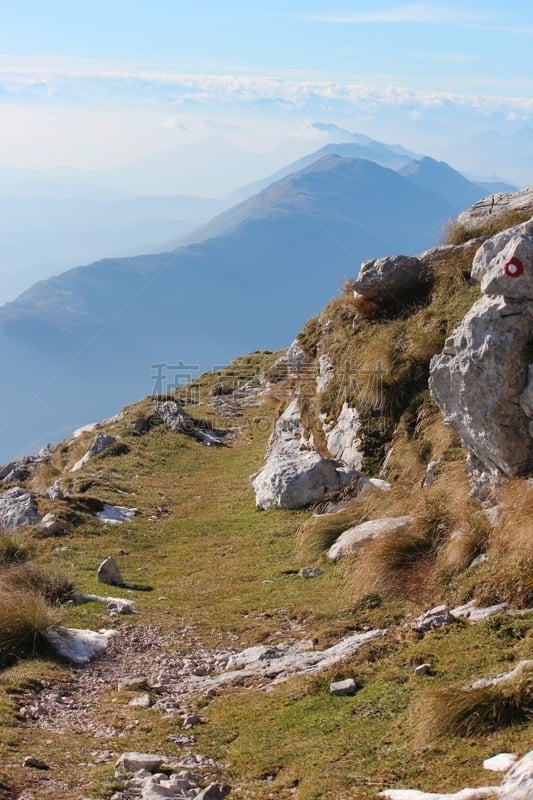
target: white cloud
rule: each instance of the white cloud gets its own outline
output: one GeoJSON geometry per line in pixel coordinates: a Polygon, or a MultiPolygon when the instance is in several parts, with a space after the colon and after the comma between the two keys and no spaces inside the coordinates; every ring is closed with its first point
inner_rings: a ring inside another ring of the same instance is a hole
{"type": "Polygon", "coordinates": [[[323,15],[312,15],[311,19],[318,22],[347,24],[392,23],[446,23],[456,25],[489,22],[494,19],[493,15],[479,12],[473,13],[455,7],[422,3],[415,3],[387,9],[323,15]]]}
{"type": "MultiPolygon", "coordinates": [[[[189,74],[143,65],[61,60],[40,62],[36,59],[26,60],[0,57],[0,96],[2,87],[26,103],[32,102],[32,94],[25,89],[40,82],[47,82],[49,102],[105,107],[106,103],[115,107],[121,104],[138,107],[152,106],[166,109],[166,127],[179,127],[173,109],[181,109],[188,105],[211,107],[231,105],[244,108],[259,104],[271,104],[278,107],[312,111],[319,103],[326,107],[363,110],[384,107],[428,108],[449,105],[482,113],[533,114],[533,96],[523,87],[525,96],[507,96],[503,94],[478,94],[420,89],[392,85],[378,86],[370,84],[320,80],[283,80],[269,76],[229,74],[189,74]]],[[[470,57],[460,54],[436,54],[442,58],[464,60],[470,57]]],[[[42,104],[43,98],[39,95],[34,99],[42,104]]]]}

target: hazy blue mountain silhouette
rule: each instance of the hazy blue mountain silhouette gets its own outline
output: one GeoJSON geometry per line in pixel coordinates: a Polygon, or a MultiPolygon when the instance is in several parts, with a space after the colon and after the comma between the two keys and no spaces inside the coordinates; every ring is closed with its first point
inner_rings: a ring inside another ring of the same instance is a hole
{"type": "Polygon", "coordinates": [[[310,316],[318,312],[348,277],[356,275],[362,259],[398,252],[416,253],[435,243],[449,214],[449,203],[434,192],[403,175],[372,162],[330,155],[268,187],[257,195],[216,218],[198,233],[199,242],[172,251],[146,256],[102,260],[36,284],[15,301],[0,307],[0,367],[4,388],[0,408],[0,461],[31,451],[70,432],[73,427],[110,414],[153,389],[157,363],[177,364],[180,360],[190,368],[168,374],[172,385],[251,350],[286,346],[310,316]]]}

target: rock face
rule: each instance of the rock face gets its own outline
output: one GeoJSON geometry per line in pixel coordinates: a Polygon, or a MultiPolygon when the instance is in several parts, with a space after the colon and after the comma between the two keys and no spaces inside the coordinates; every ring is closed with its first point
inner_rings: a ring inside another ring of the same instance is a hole
{"type": "Polygon", "coordinates": [[[404,516],[395,518],[383,518],[365,522],[351,528],[343,532],[329,549],[327,554],[330,559],[335,561],[344,556],[357,551],[365,542],[394,533],[408,529],[412,521],[411,516],[404,516]]]}
{"type": "Polygon", "coordinates": [[[446,343],[442,354],[431,360],[430,389],[447,422],[458,432],[469,455],[469,475],[476,494],[481,500],[486,496],[502,474],[509,476],[522,474],[533,466],[533,440],[530,433],[533,417],[533,371],[530,367],[531,330],[533,314],[533,221],[499,234],[483,244],[474,257],[473,276],[479,280],[485,295],[474,305],[446,343]]]}
{"type": "Polygon", "coordinates": [[[11,532],[30,524],[38,523],[41,519],[33,494],[32,494],[21,488],[15,486],[0,495],[0,532],[11,532]]]}
{"type": "Polygon", "coordinates": [[[297,399],[294,399],[277,421],[267,449],[265,466],[251,478],[251,484],[256,496],[256,504],[259,509],[276,508],[297,509],[322,500],[328,493],[337,491],[358,480],[361,474],[340,460],[324,458],[313,449],[309,441],[305,438],[299,412],[297,399]]]}
{"type": "Polygon", "coordinates": [[[361,470],[364,456],[361,437],[362,425],[359,414],[356,409],[351,407],[345,401],[336,422],[324,426],[326,442],[329,451],[334,458],[341,460],[354,469],[361,470]]]}
{"type": "Polygon", "coordinates": [[[421,286],[429,281],[429,275],[423,262],[417,258],[401,255],[393,255],[388,257],[369,260],[363,262],[357,279],[352,282],[353,289],[358,294],[382,307],[397,304],[406,293],[415,288],[419,290],[421,286]]]}
{"type": "Polygon", "coordinates": [[[529,187],[517,192],[506,192],[490,195],[473,204],[470,208],[461,213],[458,218],[458,222],[466,228],[470,229],[484,223],[491,217],[514,211],[523,211],[531,209],[533,215],[533,187],[529,187]]]}

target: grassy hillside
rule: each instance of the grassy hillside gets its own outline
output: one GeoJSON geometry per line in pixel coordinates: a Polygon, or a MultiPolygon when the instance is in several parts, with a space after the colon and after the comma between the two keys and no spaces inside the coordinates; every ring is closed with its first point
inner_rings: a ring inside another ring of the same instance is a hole
{"type": "MultiPolygon", "coordinates": [[[[206,448],[190,437],[157,424],[141,436],[128,423],[153,411],[152,398],[127,408],[123,419],[104,428],[123,442],[71,474],[69,469],[92,443],[94,432],[62,444],[24,485],[39,493],[40,511],[54,511],[62,522],[62,534],[45,538],[31,527],[0,541],[2,599],[16,596],[19,618],[22,596],[34,598],[44,626],[50,617],[74,627],[118,627],[130,641],[132,668],[148,634],[154,660],[162,652],[192,658],[196,652],[221,648],[237,651],[255,644],[278,644],[289,639],[310,640],[321,650],[356,631],[387,627],[387,634],[319,675],[293,678],[267,691],[262,680],[188,698],[187,707],[200,713],[206,724],[194,727],[195,750],[224,764],[221,777],[233,786],[232,798],[372,799],[382,788],[408,786],[441,791],[488,783],[480,761],[501,751],[525,752],[531,747],[532,673],[502,688],[466,692],[463,687],[479,678],[498,674],[533,656],[533,548],[530,519],[533,488],[522,480],[511,481],[501,493],[501,524],[491,529],[482,510],[471,499],[463,471],[464,453],[426,392],[429,360],[478,294],[468,277],[474,245],[444,250],[432,261],[433,285],[384,316],[369,305],[355,304],[350,287],[304,328],[299,342],[312,360],[327,352],[335,365],[335,380],[317,398],[314,379],[300,382],[307,428],[316,432],[319,413],[334,417],[345,398],[356,404],[365,419],[365,470],[374,475],[384,468],[393,488],[324,517],[310,511],[256,511],[248,479],[262,464],[267,437],[278,414],[295,392],[297,380],[286,375],[275,353],[255,352],[218,375],[207,375],[188,388],[190,414],[232,431],[226,448],[206,448]],[[104,605],[57,606],[56,600],[68,597],[71,581],[79,592],[104,593],[96,580],[97,565],[109,554],[116,556],[126,580],[154,587],[152,592],[112,589],[111,594],[135,598],[140,615],[110,619],[104,605]],[[324,552],[340,532],[361,521],[407,513],[415,517],[411,533],[368,544],[359,554],[332,565],[324,552]],[[482,605],[506,600],[521,610],[475,623],[459,622],[419,638],[408,623],[422,611],[444,601],[452,606],[475,598],[482,605]],[[123,526],[105,526],[93,517],[101,501],[136,507],[140,513],[123,526]],[[234,392],[245,375],[270,378],[270,388],[258,385],[254,404],[234,392]],[[353,676],[359,688],[354,697],[335,697],[329,693],[329,681],[353,676]],[[42,492],[59,477],[69,496],[65,501],[43,501],[42,492]],[[432,487],[420,488],[428,462],[441,458],[432,487]],[[297,574],[303,566],[321,566],[322,576],[308,580],[297,574]],[[415,665],[430,663],[430,675],[414,676],[415,665]],[[484,551],[487,561],[472,568],[472,559],[484,551]]],[[[87,731],[77,731],[72,720],[61,729],[44,729],[21,712],[45,681],[68,698],[68,688],[89,666],[73,672],[41,650],[37,626],[18,652],[7,647],[0,677],[0,772],[9,798],[9,787],[25,788],[39,798],[108,798],[120,787],[113,775],[113,762],[122,751],[176,752],[168,737],[183,734],[181,718],[127,705],[134,693],[119,688],[109,661],[99,678],[98,700],[86,708],[87,731]],[[48,763],[49,771],[20,770],[22,759],[30,754],[48,763]],[[97,736],[95,726],[112,727],[115,737],[97,736]]],[[[0,611],[0,651],[11,613],[6,602],[0,611]]]]}

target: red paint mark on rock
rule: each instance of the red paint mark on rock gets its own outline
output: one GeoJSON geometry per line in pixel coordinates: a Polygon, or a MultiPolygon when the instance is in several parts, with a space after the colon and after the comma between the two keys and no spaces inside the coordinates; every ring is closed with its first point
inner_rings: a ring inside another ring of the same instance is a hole
{"type": "Polygon", "coordinates": [[[506,262],[504,266],[504,270],[506,275],[513,278],[520,277],[524,272],[524,266],[520,259],[516,257],[510,257],[506,262]]]}

